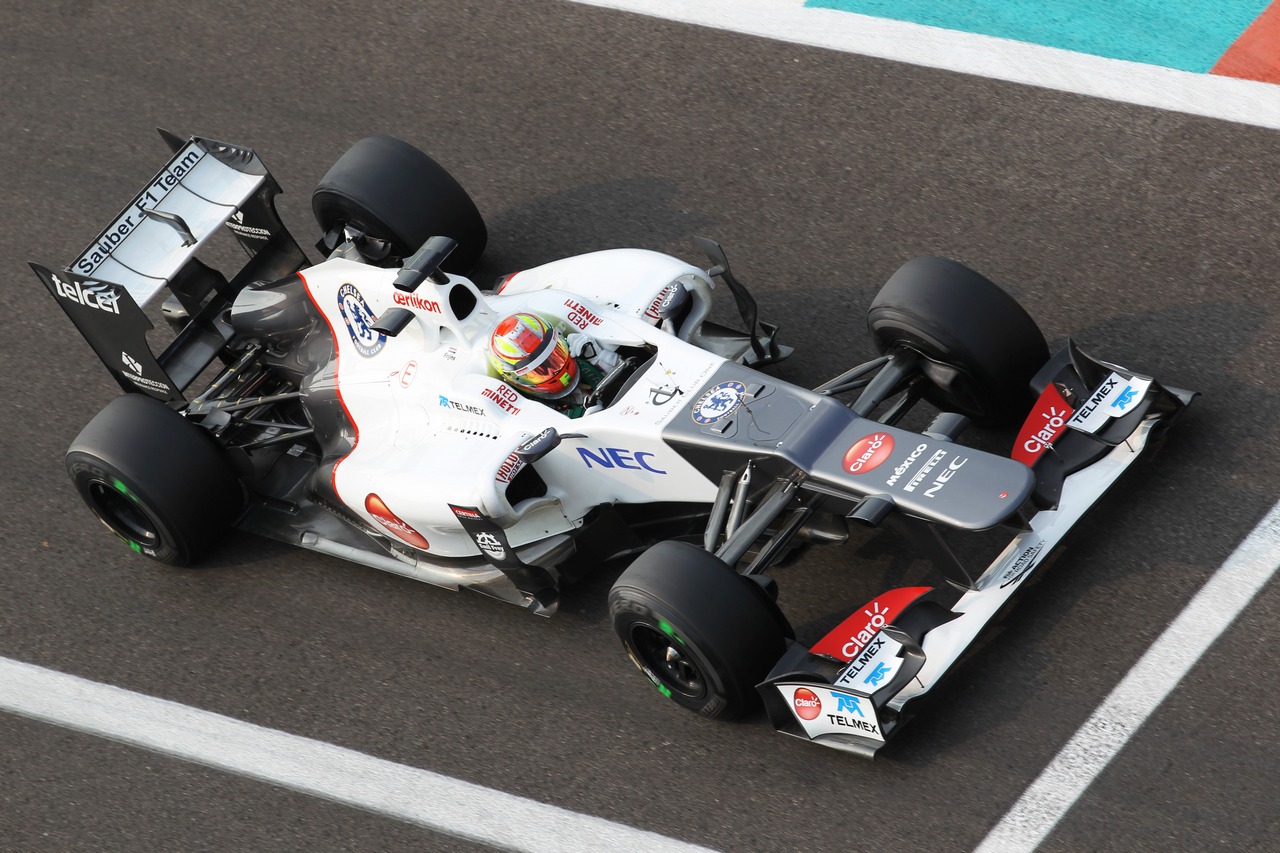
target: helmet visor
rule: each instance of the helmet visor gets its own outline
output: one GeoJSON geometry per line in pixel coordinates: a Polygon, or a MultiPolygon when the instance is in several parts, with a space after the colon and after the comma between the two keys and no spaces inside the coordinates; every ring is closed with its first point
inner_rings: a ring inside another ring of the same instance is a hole
{"type": "Polygon", "coordinates": [[[577,366],[570,354],[566,343],[557,337],[554,344],[546,349],[544,353],[531,364],[515,370],[512,379],[518,385],[531,391],[545,395],[559,395],[571,391],[576,384],[577,366]]]}

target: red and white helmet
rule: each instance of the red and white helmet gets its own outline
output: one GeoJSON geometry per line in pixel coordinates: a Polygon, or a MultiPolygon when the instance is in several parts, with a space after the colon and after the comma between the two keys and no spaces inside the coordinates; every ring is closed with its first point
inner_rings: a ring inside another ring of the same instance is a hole
{"type": "Polygon", "coordinates": [[[488,355],[490,363],[502,378],[527,395],[547,399],[556,399],[567,395],[575,389],[579,380],[578,366],[571,355],[567,344],[554,327],[536,315],[529,313],[517,313],[503,319],[492,334],[488,355]]]}

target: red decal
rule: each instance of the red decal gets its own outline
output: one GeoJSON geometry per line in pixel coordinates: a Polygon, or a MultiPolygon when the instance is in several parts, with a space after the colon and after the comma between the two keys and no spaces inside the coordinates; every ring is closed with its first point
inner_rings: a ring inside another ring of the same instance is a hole
{"type": "Polygon", "coordinates": [[[430,548],[427,540],[409,525],[394,514],[380,497],[370,492],[365,501],[365,509],[387,530],[414,547],[424,550],[430,548]]]}
{"type": "Polygon", "coordinates": [[[807,720],[814,720],[821,712],[821,699],[812,691],[803,687],[796,690],[793,697],[793,704],[796,714],[801,718],[807,720]]]}
{"type": "Polygon", "coordinates": [[[1074,410],[1065,400],[1054,384],[1050,383],[1045,388],[1024,424],[1015,443],[1011,456],[1015,460],[1031,466],[1063,431],[1074,410]]]}
{"type": "Polygon", "coordinates": [[[513,451],[504,461],[500,466],[495,478],[496,482],[503,484],[508,484],[514,479],[515,475],[523,469],[524,463],[519,454],[513,451]]]}
{"type": "Polygon", "coordinates": [[[402,388],[408,388],[412,383],[416,375],[417,367],[418,366],[416,360],[411,360],[404,365],[400,373],[400,384],[402,388]]]}
{"type": "Polygon", "coordinates": [[[844,470],[851,474],[860,474],[869,472],[884,462],[893,451],[894,443],[892,436],[887,433],[873,433],[860,439],[852,445],[844,455],[843,464],[844,470]]]}
{"type": "Polygon", "coordinates": [[[810,649],[815,654],[822,654],[845,661],[851,661],[881,628],[893,623],[905,608],[926,592],[930,591],[929,587],[897,588],[882,594],[849,617],[810,649]]]}
{"type": "Polygon", "coordinates": [[[581,329],[585,329],[589,325],[600,325],[602,322],[601,318],[581,303],[569,297],[564,304],[570,311],[567,318],[569,322],[581,329]]]}
{"type": "Polygon", "coordinates": [[[645,312],[643,316],[653,321],[660,320],[659,310],[664,300],[676,285],[674,283],[666,286],[657,294],[652,302],[645,312]]]}
{"type": "Polygon", "coordinates": [[[494,293],[502,293],[503,289],[520,273],[517,271],[506,275],[499,279],[494,293]]]}
{"type": "Polygon", "coordinates": [[[1280,54],[1276,51],[1280,42],[1280,4],[1270,3],[1253,22],[1220,57],[1208,73],[1275,84],[1280,82],[1280,54]]]}

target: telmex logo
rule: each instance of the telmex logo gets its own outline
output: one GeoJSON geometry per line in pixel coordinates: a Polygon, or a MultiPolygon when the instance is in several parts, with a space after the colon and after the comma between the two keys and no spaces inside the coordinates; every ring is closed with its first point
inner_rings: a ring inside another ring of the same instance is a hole
{"type": "Polygon", "coordinates": [[[821,699],[812,691],[803,687],[796,690],[793,697],[793,705],[796,713],[802,720],[814,720],[821,712],[821,699]]]}
{"type": "Polygon", "coordinates": [[[1111,408],[1118,408],[1123,412],[1133,400],[1137,393],[1131,385],[1127,385],[1120,393],[1117,397],[1111,404],[1111,408]]]}
{"type": "Polygon", "coordinates": [[[884,462],[893,451],[894,443],[892,436],[886,433],[873,433],[858,440],[846,451],[843,461],[843,467],[849,474],[859,474],[871,471],[884,462]]]}

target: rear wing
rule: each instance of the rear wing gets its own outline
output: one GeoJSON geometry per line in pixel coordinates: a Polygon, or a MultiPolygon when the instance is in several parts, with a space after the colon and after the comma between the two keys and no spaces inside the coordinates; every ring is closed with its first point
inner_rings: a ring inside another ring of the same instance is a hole
{"type": "Polygon", "coordinates": [[[193,136],[187,141],[163,130],[161,134],[173,151],[172,158],[70,265],[59,274],[35,263],[31,267],[125,391],[140,391],[167,402],[183,399],[182,392],[219,354],[233,333],[222,317],[237,293],[252,281],[278,279],[298,271],[308,260],[279,218],[274,200],[281,190],[253,149],[193,136]],[[142,311],[166,287],[177,298],[189,319],[170,346],[157,356],[151,350],[145,335],[153,326],[142,311]],[[231,280],[195,257],[224,224],[249,256],[247,262],[231,280]]]}

